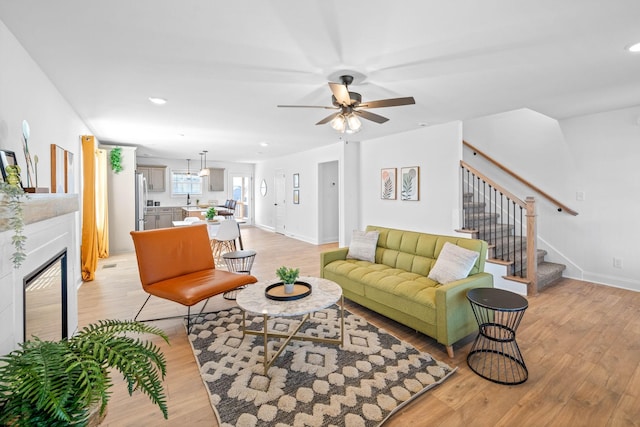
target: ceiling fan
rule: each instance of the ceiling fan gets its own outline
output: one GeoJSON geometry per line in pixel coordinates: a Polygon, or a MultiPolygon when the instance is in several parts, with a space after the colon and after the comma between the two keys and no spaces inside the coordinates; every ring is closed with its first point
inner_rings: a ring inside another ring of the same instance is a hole
{"type": "Polygon", "coordinates": [[[348,87],[353,81],[353,76],[349,75],[341,75],[340,79],[342,83],[338,83],[328,82],[329,86],[332,92],[332,106],[279,105],[277,107],[292,108],[321,108],[339,110],[319,121],[316,125],[322,125],[328,123],[336,130],[342,132],[353,133],[359,131],[361,127],[360,117],[380,124],[390,120],[380,115],[366,111],[366,109],[399,106],[415,104],[414,97],[393,98],[366,102],[362,102],[362,96],[358,93],[349,91],[348,87]]]}

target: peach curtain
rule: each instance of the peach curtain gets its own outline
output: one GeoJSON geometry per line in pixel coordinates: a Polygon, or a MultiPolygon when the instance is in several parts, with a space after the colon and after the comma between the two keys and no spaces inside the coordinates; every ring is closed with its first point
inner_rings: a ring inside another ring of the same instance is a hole
{"type": "Polygon", "coordinates": [[[90,281],[94,280],[97,267],[98,253],[98,245],[96,221],[96,199],[95,195],[96,191],[95,179],[96,173],[95,141],[94,137],[85,135],[82,139],[83,175],[82,231],[81,236],[81,272],[83,281],[90,281]]]}
{"type": "Polygon", "coordinates": [[[96,177],[95,184],[96,206],[96,220],[97,242],[98,258],[108,258],[109,254],[109,235],[108,212],[107,177],[108,166],[107,165],[107,150],[98,149],[96,152],[96,177]]]}

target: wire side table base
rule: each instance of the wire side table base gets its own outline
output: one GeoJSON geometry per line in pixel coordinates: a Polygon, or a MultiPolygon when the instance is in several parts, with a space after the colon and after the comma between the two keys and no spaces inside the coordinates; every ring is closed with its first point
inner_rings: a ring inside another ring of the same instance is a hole
{"type": "MultiPolygon", "coordinates": [[[[224,253],[222,256],[227,267],[228,271],[243,274],[250,274],[251,270],[256,254],[256,252],[252,250],[243,250],[239,251],[236,251],[224,253]]],[[[223,298],[229,300],[235,300],[239,290],[243,289],[246,286],[242,286],[233,290],[223,293],[223,298]]]]}
{"type": "Polygon", "coordinates": [[[516,340],[516,330],[528,305],[526,299],[516,294],[506,295],[504,290],[489,288],[469,291],[468,297],[479,327],[479,332],[467,357],[468,366],[478,375],[493,382],[506,385],[515,385],[523,383],[528,379],[528,371],[516,340]],[[499,297],[507,297],[506,302],[499,297]]]}

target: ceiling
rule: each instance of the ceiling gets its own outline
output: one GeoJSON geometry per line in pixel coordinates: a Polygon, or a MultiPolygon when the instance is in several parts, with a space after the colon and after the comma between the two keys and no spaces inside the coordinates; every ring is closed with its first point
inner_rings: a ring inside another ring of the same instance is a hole
{"type": "Polygon", "coordinates": [[[375,0],[342,1],[256,0],[217,1],[209,0],[113,0],[107,1],[65,0],[0,0],[0,18],[68,101],[100,141],[139,146],[141,155],[170,158],[195,158],[206,148],[209,160],[252,162],[335,143],[342,137],[328,125],[314,125],[331,112],[320,109],[278,109],[277,104],[332,105],[327,81],[337,81],[346,70],[357,76],[350,90],[361,93],[364,101],[395,97],[414,96],[416,105],[374,110],[391,120],[381,125],[364,120],[362,132],[348,136],[352,140],[365,140],[454,120],[462,120],[527,107],[557,119],[632,106],[640,104],[640,54],[629,54],[624,47],[640,41],[640,0],[542,0],[523,2],[500,0],[401,1],[375,0]],[[150,104],[148,97],[160,97],[169,100],[163,107],[150,104]]]}

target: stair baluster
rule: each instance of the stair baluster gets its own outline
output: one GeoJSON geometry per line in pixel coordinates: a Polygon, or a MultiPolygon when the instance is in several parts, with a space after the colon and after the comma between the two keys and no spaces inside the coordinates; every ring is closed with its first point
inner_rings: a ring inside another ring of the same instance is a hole
{"type": "Polygon", "coordinates": [[[528,227],[535,229],[535,216],[533,198],[527,198],[529,205],[479,173],[466,163],[461,162],[461,170],[463,197],[463,224],[462,229],[472,232],[474,237],[485,240],[489,243],[493,259],[500,260],[503,264],[507,265],[510,277],[518,277],[527,284],[530,295],[537,293],[536,276],[537,272],[535,248],[533,253],[529,253],[528,249],[537,245],[527,244],[528,227]],[[527,225],[523,220],[523,211],[527,211],[527,225]],[[497,222],[502,217],[502,223],[497,222]],[[518,219],[517,208],[520,212],[518,219]]]}

